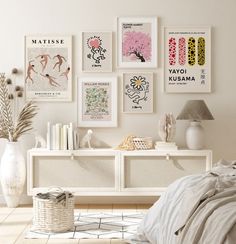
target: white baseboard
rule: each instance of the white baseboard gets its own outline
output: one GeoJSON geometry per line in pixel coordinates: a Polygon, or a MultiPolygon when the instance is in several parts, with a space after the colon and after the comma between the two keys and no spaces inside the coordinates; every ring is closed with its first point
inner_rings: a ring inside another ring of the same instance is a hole
{"type": "MultiPolygon", "coordinates": [[[[77,204],[152,204],[158,200],[158,197],[76,197],[75,202],[77,204]]],[[[23,205],[32,204],[32,196],[29,196],[25,194],[24,193],[21,197],[20,204],[23,205]]],[[[0,198],[0,204],[5,204],[4,196],[1,193],[0,198]]]]}
{"type": "MultiPolygon", "coordinates": [[[[20,202],[21,206],[22,205],[32,204],[32,197],[25,194],[24,193],[21,197],[20,202]]],[[[0,204],[5,204],[4,196],[1,194],[0,195],[0,204]]]]}

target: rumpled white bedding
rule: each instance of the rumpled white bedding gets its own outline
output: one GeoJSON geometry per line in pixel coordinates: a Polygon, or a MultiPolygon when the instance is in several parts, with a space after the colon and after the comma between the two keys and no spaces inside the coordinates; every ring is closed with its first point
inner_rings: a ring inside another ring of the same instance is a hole
{"type": "Polygon", "coordinates": [[[176,181],[168,187],[166,193],[162,195],[160,199],[151,207],[138,228],[137,234],[130,241],[130,243],[174,244],[236,244],[236,166],[235,162],[228,164],[223,161],[210,171],[203,174],[187,176],[176,181]]]}

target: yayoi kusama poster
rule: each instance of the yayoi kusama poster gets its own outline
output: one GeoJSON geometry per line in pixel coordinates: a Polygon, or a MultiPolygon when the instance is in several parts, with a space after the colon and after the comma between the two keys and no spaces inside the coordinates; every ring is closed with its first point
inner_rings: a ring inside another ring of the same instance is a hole
{"type": "Polygon", "coordinates": [[[166,92],[187,93],[204,93],[211,92],[211,41],[210,28],[170,28],[166,27],[164,30],[164,72],[165,90],[166,92]]]}

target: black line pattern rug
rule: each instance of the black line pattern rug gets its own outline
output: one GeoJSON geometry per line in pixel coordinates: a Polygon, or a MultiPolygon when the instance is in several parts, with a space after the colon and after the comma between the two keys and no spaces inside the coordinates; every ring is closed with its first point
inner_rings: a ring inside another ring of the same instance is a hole
{"type": "Polygon", "coordinates": [[[119,212],[121,213],[79,213],[75,214],[75,225],[73,230],[63,233],[46,233],[38,232],[31,230],[27,233],[25,238],[53,238],[57,239],[61,238],[68,239],[111,239],[115,238],[120,239],[126,239],[135,234],[138,226],[145,214],[140,212],[138,213],[134,212],[126,213],[119,212]]]}

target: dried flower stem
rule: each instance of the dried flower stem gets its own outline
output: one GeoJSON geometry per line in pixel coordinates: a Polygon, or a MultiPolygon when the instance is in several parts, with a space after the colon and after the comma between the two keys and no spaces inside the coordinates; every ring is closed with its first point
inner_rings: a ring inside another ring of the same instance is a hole
{"type": "Polygon", "coordinates": [[[5,80],[5,75],[1,73],[0,76],[0,101],[1,119],[3,124],[2,124],[1,128],[4,132],[4,134],[8,134],[9,138],[9,141],[12,141],[13,129],[13,125],[12,114],[10,104],[10,102],[8,98],[8,91],[7,86],[5,80]]]}
{"type": "Polygon", "coordinates": [[[14,126],[13,121],[13,116],[10,104],[10,101],[8,97],[9,93],[7,88],[7,84],[5,80],[5,75],[2,73],[0,73],[0,138],[5,138],[9,140],[10,141],[17,141],[20,136],[29,131],[33,129],[32,126],[32,119],[37,113],[37,107],[33,101],[31,101],[25,104],[25,105],[18,116],[17,120],[14,126]]]}

